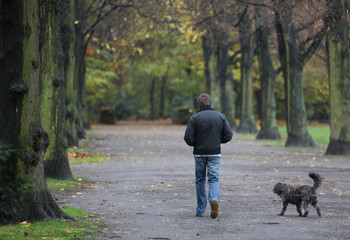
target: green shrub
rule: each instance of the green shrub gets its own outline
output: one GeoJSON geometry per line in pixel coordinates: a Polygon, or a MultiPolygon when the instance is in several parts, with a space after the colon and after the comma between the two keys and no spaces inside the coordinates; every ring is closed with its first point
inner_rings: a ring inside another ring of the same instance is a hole
{"type": "Polygon", "coordinates": [[[112,108],[104,107],[101,109],[100,118],[100,123],[107,124],[115,124],[116,119],[115,114],[115,110],[112,108]]]}
{"type": "Polygon", "coordinates": [[[100,119],[102,112],[105,108],[115,109],[116,105],[118,89],[116,83],[119,77],[117,73],[113,69],[113,63],[111,63],[106,60],[91,57],[87,59],[86,82],[86,92],[87,96],[86,96],[88,107],[88,114],[90,119],[97,121],[100,119]]]}

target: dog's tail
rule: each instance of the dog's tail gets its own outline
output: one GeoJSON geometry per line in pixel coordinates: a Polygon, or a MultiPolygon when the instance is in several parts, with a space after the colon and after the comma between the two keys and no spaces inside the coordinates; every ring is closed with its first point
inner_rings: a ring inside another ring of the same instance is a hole
{"type": "Polygon", "coordinates": [[[316,189],[320,187],[322,182],[322,177],[318,174],[313,172],[309,172],[309,177],[313,179],[314,180],[314,184],[313,188],[316,189]]]}

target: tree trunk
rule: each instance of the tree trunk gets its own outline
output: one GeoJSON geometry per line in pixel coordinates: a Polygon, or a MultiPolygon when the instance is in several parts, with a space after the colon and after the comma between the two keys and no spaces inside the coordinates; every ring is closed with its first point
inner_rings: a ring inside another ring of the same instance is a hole
{"type": "Polygon", "coordinates": [[[216,75],[215,61],[214,40],[212,36],[211,31],[208,31],[207,33],[202,36],[202,46],[204,58],[204,68],[206,80],[207,92],[211,97],[212,101],[212,105],[216,110],[220,111],[220,106],[221,108],[218,87],[218,81],[216,75]]]}
{"type": "Polygon", "coordinates": [[[242,86],[241,95],[242,93],[240,124],[237,130],[238,132],[247,133],[255,133],[258,131],[256,125],[254,117],[253,86],[252,69],[254,52],[253,41],[253,36],[251,28],[251,21],[246,13],[239,27],[240,42],[242,54],[241,61],[241,82],[242,86]]]}
{"type": "Polygon", "coordinates": [[[0,204],[0,223],[4,224],[12,222],[41,220],[55,218],[70,218],[58,206],[48,191],[44,176],[43,158],[49,142],[48,134],[42,128],[40,117],[40,66],[39,43],[39,19],[38,15],[39,5],[37,0],[13,0],[11,1],[0,1],[1,10],[0,23],[0,51],[2,55],[0,59],[0,102],[1,106],[0,119],[0,145],[9,154],[5,157],[1,153],[0,176],[1,180],[0,193],[2,197],[0,204]],[[5,149],[13,149],[12,153],[5,149]]]}
{"type": "Polygon", "coordinates": [[[217,40],[217,60],[218,76],[218,80],[220,84],[220,93],[221,111],[226,117],[232,128],[235,128],[234,103],[232,81],[230,81],[229,77],[232,77],[232,72],[231,68],[228,64],[229,59],[228,54],[229,47],[228,46],[228,37],[225,32],[221,31],[218,36],[221,36],[217,40]]]}
{"type": "Polygon", "coordinates": [[[330,116],[330,128],[331,132],[330,141],[326,153],[328,155],[346,155],[350,154],[350,76],[349,41],[349,29],[346,12],[345,1],[328,1],[328,5],[333,11],[334,17],[330,18],[332,22],[327,38],[327,55],[329,76],[330,92],[330,107],[331,111],[330,116]]]}
{"type": "Polygon", "coordinates": [[[155,113],[154,100],[155,86],[156,82],[156,78],[155,76],[152,80],[150,92],[150,108],[151,106],[150,115],[150,119],[153,120],[155,119],[155,113]]]}
{"type": "Polygon", "coordinates": [[[62,6],[63,10],[62,23],[63,23],[62,30],[62,42],[65,59],[65,71],[66,107],[66,120],[67,136],[68,146],[78,146],[77,123],[77,117],[78,113],[77,104],[78,94],[77,89],[78,89],[76,65],[77,64],[75,52],[75,44],[76,40],[75,27],[74,25],[75,21],[75,1],[73,0],[71,1],[63,1],[62,6]]]}
{"type": "Polygon", "coordinates": [[[262,96],[261,103],[262,113],[260,126],[262,126],[257,136],[257,139],[280,139],[281,137],[278,128],[276,117],[275,89],[275,83],[276,75],[274,67],[272,61],[270,51],[268,32],[265,25],[261,24],[257,29],[256,32],[257,52],[259,63],[262,96]]]}
{"type": "Polygon", "coordinates": [[[40,0],[40,32],[41,72],[40,76],[41,80],[41,120],[43,127],[48,134],[50,139],[50,144],[47,149],[44,157],[45,177],[49,177],[59,179],[65,179],[69,180],[73,179],[67,156],[67,143],[65,123],[65,99],[64,76],[64,56],[62,48],[62,43],[60,23],[59,1],[48,1],[40,0]]]}
{"type": "Polygon", "coordinates": [[[165,93],[167,77],[168,76],[164,75],[162,77],[161,89],[160,96],[160,103],[159,116],[162,118],[164,118],[164,114],[165,98],[165,93]]]}
{"type": "Polygon", "coordinates": [[[75,33],[76,39],[75,43],[76,71],[77,93],[76,106],[77,110],[76,129],[78,136],[78,138],[85,138],[86,136],[85,129],[90,127],[87,116],[86,92],[85,77],[86,66],[85,55],[86,48],[85,41],[83,37],[83,33],[86,19],[86,0],[75,0],[75,17],[76,21],[75,28],[75,33]]]}
{"type": "Polygon", "coordinates": [[[202,45],[204,60],[204,71],[206,80],[207,92],[210,95],[212,82],[214,82],[215,73],[213,73],[213,71],[214,69],[210,67],[211,60],[213,57],[213,51],[211,38],[209,32],[206,32],[202,37],[202,45]]]}
{"type": "Polygon", "coordinates": [[[284,16],[283,21],[288,21],[288,29],[283,29],[282,24],[282,20],[276,12],[276,29],[278,41],[278,45],[279,53],[284,80],[286,105],[286,110],[287,130],[288,136],[286,146],[297,146],[304,147],[315,146],[315,144],[307,129],[307,119],[304,101],[304,96],[303,92],[302,79],[303,66],[305,62],[297,44],[294,33],[294,27],[292,23],[292,16],[284,16]]]}

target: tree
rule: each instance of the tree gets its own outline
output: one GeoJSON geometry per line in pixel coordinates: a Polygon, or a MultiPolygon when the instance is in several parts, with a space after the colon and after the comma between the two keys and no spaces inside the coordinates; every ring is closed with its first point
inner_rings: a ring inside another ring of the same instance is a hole
{"type": "Polygon", "coordinates": [[[233,94],[233,79],[231,59],[232,56],[229,56],[229,52],[232,42],[230,42],[230,30],[231,12],[228,11],[230,4],[228,1],[201,1],[198,6],[192,7],[195,9],[199,8],[200,17],[196,19],[198,28],[206,32],[202,36],[202,45],[204,61],[204,69],[206,80],[207,92],[211,95],[214,107],[225,115],[232,128],[236,128],[235,119],[235,104],[233,94]]]}
{"type": "Polygon", "coordinates": [[[86,0],[75,0],[75,34],[76,38],[75,41],[76,73],[77,92],[76,101],[77,107],[76,124],[77,130],[76,128],[78,138],[85,138],[85,130],[90,128],[90,124],[87,117],[86,89],[85,72],[86,74],[86,63],[85,56],[87,45],[87,41],[84,34],[86,24],[87,16],[86,14],[87,8],[86,0]]]}
{"type": "Polygon", "coordinates": [[[327,17],[326,21],[331,27],[326,39],[327,45],[327,56],[329,76],[330,94],[330,112],[330,127],[331,131],[330,142],[327,149],[326,154],[333,155],[341,155],[350,154],[350,65],[349,42],[349,20],[348,18],[349,2],[344,0],[334,1],[327,0],[327,4],[329,8],[330,16],[327,17]]]}
{"type": "Polygon", "coordinates": [[[316,146],[307,129],[307,119],[304,101],[302,78],[303,68],[316,50],[325,34],[328,27],[322,23],[321,18],[325,8],[322,4],[322,1],[290,1],[274,0],[275,26],[277,35],[279,55],[283,74],[285,89],[287,130],[288,136],[286,146],[300,146],[304,147],[311,146],[316,146]]]}
{"type": "Polygon", "coordinates": [[[50,139],[50,143],[46,151],[44,158],[45,176],[58,179],[63,179],[72,180],[72,175],[67,156],[67,143],[65,121],[65,90],[64,67],[64,56],[62,48],[61,25],[61,14],[59,6],[63,2],[59,1],[48,1],[40,0],[39,5],[44,10],[40,12],[40,35],[41,71],[40,75],[41,81],[41,121],[44,129],[48,134],[50,139]]]}
{"type": "Polygon", "coordinates": [[[78,97],[77,66],[77,62],[75,48],[76,37],[75,26],[75,17],[76,1],[63,1],[62,6],[64,15],[62,17],[63,20],[62,25],[62,44],[64,56],[65,72],[66,108],[66,122],[67,136],[68,146],[77,146],[79,141],[77,131],[77,118],[78,112],[77,103],[78,97]]]}
{"type": "MultiPolygon", "coordinates": [[[[41,83],[40,77],[39,30],[39,4],[37,0],[14,0],[12,1],[0,1],[1,10],[0,23],[0,50],[1,54],[0,63],[0,146],[1,152],[0,177],[1,181],[0,194],[1,199],[0,206],[0,224],[25,220],[29,221],[54,218],[71,218],[61,210],[53,199],[47,188],[44,176],[43,159],[46,149],[49,144],[49,136],[42,127],[40,113],[40,87],[41,83]]],[[[42,6],[40,10],[45,11],[47,6],[42,6]]]]}
{"type": "Polygon", "coordinates": [[[262,13],[262,11],[266,12],[266,8],[262,10],[257,9],[256,18],[256,51],[258,56],[262,95],[261,100],[261,122],[260,124],[261,128],[257,136],[257,139],[280,139],[281,137],[278,128],[276,117],[275,87],[275,82],[278,71],[275,70],[272,60],[270,48],[270,35],[271,29],[267,26],[270,26],[266,17],[262,13]]]}
{"type": "Polygon", "coordinates": [[[241,83],[242,87],[241,92],[242,97],[241,102],[241,109],[240,124],[237,130],[238,132],[251,133],[255,133],[258,131],[256,125],[254,117],[253,88],[252,67],[253,63],[254,49],[254,44],[253,23],[251,17],[249,13],[249,8],[250,7],[246,6],[244,11],[241,12],[240,22],[238,26],[241,49],[241,59],[240,63],[241,77],[241,83]]]}

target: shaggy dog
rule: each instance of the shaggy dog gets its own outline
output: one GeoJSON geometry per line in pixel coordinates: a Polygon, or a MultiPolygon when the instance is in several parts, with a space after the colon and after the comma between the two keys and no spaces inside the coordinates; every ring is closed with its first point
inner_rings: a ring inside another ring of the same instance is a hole
{"type": "Polygon", "coordinates": [[[278,183],[274,186],[273,191],[275,193],[282,199],[283,203],[283,208],[279,216],[283,216],[286,210],[289,203],[296,205],[297,211],[300,217],[301,216],[305,217],[309,214],[308,207],[309,204],[316,208],[317,213],[320,218],[321,216],[320,209],[317,204],[317,198],[316,191],[320,186],[322,181],[322,177],[316,173],[310,172],[308,176],[314,180],[314,185],[312,186],[302,185],[304,186],[294,186],[287,184],[282,183],[278,183]],[[304,208],[304,214],[302,214],[301,206],[304,208]]]}

